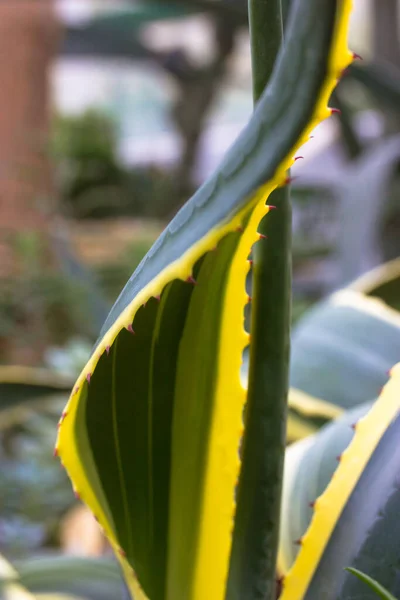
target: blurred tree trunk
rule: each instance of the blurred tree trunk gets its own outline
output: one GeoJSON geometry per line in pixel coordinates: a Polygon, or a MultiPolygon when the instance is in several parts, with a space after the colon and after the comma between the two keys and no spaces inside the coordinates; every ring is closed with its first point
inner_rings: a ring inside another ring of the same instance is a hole
{"type": "Polygon", "coordinates": [[[399,4],[398,0],[374,0],[372,20],[373,22],[373,43],[375,58],[379,61],[385,61],[393,64],[400,68],[400,51],[398,29],[399,31],[399,4]]]}
{"type": "Polygon", "coordinates": [[[53,0],[0,0],[0,79],[1,83],[0,106],[0,225],[1,229],[0,246],[0,274],[8,274],[13,267],[8,239],[16,233],[26,231],[45,232],[51,207],[52,186],[50,166],[47,151],[47,141],[49,122],[49,98],[48,71],[56,51],[59,31],[54,11],[53,0]]]}
{"type": "MultiPolygon", "coordinates": [[[[399,5],[399,0],[374,0],[372,17],[373,27],[373,44],[374,58],[377,63],[386,62],[395,66],[400,69],[399,18],[400,14],[399,5]]],[[[396,133],[400,131],[400,120],[398,111],[391,111],[389,110],[385,112],[386,129],[387,133],[396,133]]]]}
{"type": "MultiPolygon", "coordinates": [[[[27,257],[22,257],[16,250],[17,243],[28,233],[32,240],[32,232],[37,242],[44,248],[43,261],[48,264],[51,256],[47,239],[47,234],[52,206],[53,190],[48,151],[48,136],[50,112],[48,72],[56,52],[60,32],[55,13],[53,0],[0,0],[0,79],[1,83],[0,102],[0,286],[2,312],[14,312],[17,292],[13,282],[15,277],[24,284],[30,274],[28,265],[33,263],[29,243],[24,250],[27,257]],[[11,286],[11,301],[5,293],[11,286]]],[[[9,362],[33,363],[39,360],[44,344],[44,317],[42,311],[29,296],[29,288],[26,294],[18,300],[15,321],[28,338],[22,339],[17,325],[11,332],[0,330],[0,353],[9,362]]],[[[39,272],[43,265],[35,265],[39,272]]]]}

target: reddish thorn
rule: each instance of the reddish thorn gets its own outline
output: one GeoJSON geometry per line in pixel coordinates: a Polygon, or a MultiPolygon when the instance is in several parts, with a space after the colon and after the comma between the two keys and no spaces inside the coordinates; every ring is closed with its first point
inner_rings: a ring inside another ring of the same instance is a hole
{"type": "Polygon", "coordinates": [[[329,109],[332,115],[333,114],[339,114],[339,115],[341,114],[341,110],[337,108],[331,108],[329,109]]]}
{"type": "Polygon", "coordinates": [[[252,265],[253,265],[253,259],[248,259],[249,264],[252,265]]]}
{"type": "Polygon", "coordinates": [[[284,185],[288,185],[290,184],[298,178],[296,177],[287,177],[284,182],[284,185]]]}
{"type": "Polygon", "coordinates": [[[353,60],[363,60],[363,59],[358,53],[352,52],[352,56],[353,60]]]}
{"type": "Polygon", "coordinates": [[[62,415],[62,419],[65,419],[68,414],[68,413],[67,411],[63,411],[61,417],[62,415]]]}
{"type": "Polygon", "coordinates": [[[350,424],[352,425],[350,426],[353,431],[355,431],[357,426],[357,423],[352,423],[354,424],[350,424]]]}
{"type": "Polygon", "coordinates": [[[346,76],[349,72],[349,68],[347,67],[345,68],[341,71],[339,75],[339,79],[341,79],[346,76]]]}
{"type": "Polygon", "coordinates": [[[53,456],[55,459],[58,455],[58,451],[57,447],[55,447],[53,452],[53,456]]]}
{"type": "Polygon", "coordinates": [[[76,490],[74,490],[74,495],[77,500],[80,500],[81,499],[80,496],[79,492],[76,490]]]}
{"type": "Polygon", "coordinates": [[[89,372],[86,376],[87,383],[90,384],[91,380],[91,378],[92,374],[90,373],[89,372]]]}
{"type": "Polygon", "coordinates": [[[156,295],[154,296],[157,301],[160,302],[161,297],[159,293],[158,295],[156,295]]]}
{"type": "Polygon", "coordinates": [[[273,210],[277,208],[275,205],[268,205],[266,206],[270,209],[268,210],[273,210]]]}
{"type": "Polygon", "coordinates": [[[315,136],[314,135],[310,135],[309,138],[310,139],[314,139],[315,136]]]}
{"type": "Polygon", "coordinates": [[[293,543],[299,546],[303,545],[302,544],[302,540],[303,542],[302,538],[298,538],[300,539],[295,540],[293,543]]]}
{"type": "Polygon", "coordinates": [[[57,428],[60,429],[62,425],[62,420],[60,420],[57,425],[57,428]]]}
{"type": "Polygon", "coordinates": [[[110,351],[110,345],[107,345],[105,349],[107,356],[109,355],[110,351]]]}
{"type": "Polygon", "coordinates": [[[247,303],[251,303],[252,301],[252,297],[251,296],[247,296],[247,303]]]}
{"type": "Polygon", "coordinates": [[[238,226],[235,231],[241,233],[243,232],[243,228],[242,226],[238,226]]]}
{"type": "Polygon", "coordinates": [[[340,462],[342,457],[342,455],[338,455],[337,457],[336,455],[336,461],[340,462]]]}
{"type": "Polygon", "coordinates": [[[74,391],[75,395],[79,390],[79,386],[76,386],[74,391]]]}
{"type": "Polygon", "coordinates": [[[126,328],[131,334],[135,335],[135,331],[133,329],[132,324],[129,324],[126,328]]]}
{"type": "Polygon", "coordinates": [[[281,595],[284,582],[284,576],[278,576],[280,577],[276,577],[276,598],[279,598],[281,595]]]}
{"type": "Polygon", "coordinates": [[[387,370],[386,373],[387,376],[391,376],[391,371],[392,369],[391,368],[387,370]]]}
{"type": "Polygon", "coordinates": [[[263,234],[259,234],[259,238],[260,240],[263,239],[267,239],[267,236],[263,234]]]}
{"type": "Polygon", "coordinates": [[[198,284],[197,283],[197,281],[191,276],[189,276],[186,280],[186,282],[190,283],[194,285],[198,284]]]}
{"type": "Polygon", "coordinates": [[[315,501],[311,501],[313,502],[309,502],[309,507],[313,509],[315,508],[315,501]]]}
{"type": "Polygon", "coordinates": [[[294,159],[295,162],[299,160],[300,159],[304,159],[304,157],[302,156],[296,156],[294,159]]]}
{"type": "Polygon", "coordinates": [[[126,557],[126,552],[121,548],[118,549],[119,554],[123,557],[126,557]]]}

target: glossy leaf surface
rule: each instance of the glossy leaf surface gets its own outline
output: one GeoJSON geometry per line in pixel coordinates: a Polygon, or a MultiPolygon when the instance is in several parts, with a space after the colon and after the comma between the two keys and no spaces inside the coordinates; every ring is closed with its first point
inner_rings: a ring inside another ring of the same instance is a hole
{"type": "Polygon", "coordinates": [[[89,362],[81,374],[61,420],[57,449],[77,491],[99,519],[119,558],[135,600],[224,600],[235,511],[235,488],[240,468],[239,449],[243,429],[242,414],[247,394],[239,381],[242,353],[249,340],[243,326],[243,310],[247,300],[245,289],[249,253],[257,237],[257,226],[269,209],[265,200],[276,187],[283,184],[297,147],[307,140],[312,127],[330,114],[326,103],[341,71],[351,60],[346,41],[350,4],[349,0],[329,0],[321,11],[319,0],[295,0],[284,52],[280,55],[270,84],[260,101],[251,120],[220,167],[179,212],[135,271],[109,314],[89,362]]]}

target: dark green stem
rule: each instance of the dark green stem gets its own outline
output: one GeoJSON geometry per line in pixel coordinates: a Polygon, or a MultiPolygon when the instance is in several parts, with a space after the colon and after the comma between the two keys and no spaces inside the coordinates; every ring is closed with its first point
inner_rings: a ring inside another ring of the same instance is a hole
{"type": "MultiPolygon", "coordinates": [[[[278,207],[260,223],[259,232],[269,237],[259,241],[253,248],[253,292],[248,396],[247,400],[241,471],[238,490],[236,515],[227,598],[231,600],[273,600],[275,596],[276,561],[278,542],[286,426],[289,354],[290,346],[291,273],[291,210],[288,186],[275,191],[267,201],[278,207]]],[[[281,0],[249,0],[249,16],[251,37],[254,101],[259,98],[270,77],[283,37],[281,0]]]]}

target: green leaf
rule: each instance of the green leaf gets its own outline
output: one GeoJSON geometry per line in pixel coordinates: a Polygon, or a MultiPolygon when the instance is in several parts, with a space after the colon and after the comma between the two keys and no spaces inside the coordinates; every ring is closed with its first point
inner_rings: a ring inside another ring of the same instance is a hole
{"type": "MultiPolygon", "coordinates": [[[[342,414],[343,408],[341,407],[311,395],[294,387],[290,387],[288,395],[286,443],[292,443],[315,433],[324,425],[342,414]]],[[[248,374],[248,351],[247,348],[243,355],[243,359],[241,373],[241,380],[243,385],[247,388],[248,374]]]]}
{"type": "Polygon", "coordinates": [[[14,561],[19,576],[19,580],[22,585],[36,596],[40,594],[59,594],[66,594],[88,600],[123,600],[123,581],[118,564],[111,559],[95,559],[60,556],[52,556],[50,557],[40,557],[14,561]]]}
{"type": "Polygon", "coordinates": [[[286,451],[285,465],[284,488],[282,503],[281,528],[279,558],[279,569],[281,573],[286,573],[295,560],[300,547],[298,543],[308,528],[313,514],[312,503],[323,493],[330,481],[338,465],[338,458],[352,440],[354,433],[353,426],[371,409],[372,403],[367,403],[345,412],[341,417],[321,428],[318,433],[292,445],[286,451]]]}
{"type": "MultiPolygon", "coordinates": [[[[300,551],[293,566],[285,578],[281,600],[299,600],[317,598],[328,600],[349,600],[360,597],[370,600],[374,595],[366,593],[364,584],[343,570],[348,566],[366,572],[379,581],[394,595],[399,595],[400,590],[397,563],[400,552],[400,524],[398,518],[400,499],[399,473],[400,465],[400,363],[392,369],[391,376],[380,397],[366,416],[355,424],[355,432],[350,444],[341,454],[337,469],[324,492],[316,499],[312,498],[314,511],[310,526],[300,540],[300,551]]],[[[308,459],[307,468],[315,473],[322,473],[329,468],[317,459],[312,465],[308,459]]],[[[312,440],[304,440],[301,444],[313,444],[312,440]]],[[[333,424],[330,429],[334,438],[334,430],[337,424],[333,424]]],[[[334,459],[333,454],[334,448],[330,455],[330,461],[334,459]]]]}
{"type": "Polygon", "coordinates": [[[72,382],[70,378],[45,369],[19,366],[0,366],[0,432],[16,424],[20,424],[28,419],[31,415],[39,410],[44,411],[56,410],[58,415],[61,403],[65,402],[65,394],[70,390],[72,382]]]}
{"type": "Polygon", "coordinates": [[[342,408],[349,408],[377,398],[380,389],[387,379],[387,372],[400,356],[400,314],[377,299],[370,298],[356,291],[344,289],[314,307],[303,317],[293,331],[290,376],[290,382],[293,387],[315,397],[342,408]]]}
{"type": "MultiPolygon", "coordinates": [[[[235,519],[226,598],[230,600],[269,598],[275,597],[276,579],[276,564],[279,536],[279,522],[285,449],[291,314],[291,237],[292,221],[289,186],[273,191],[270,200],[280,208],[271,217],[267,215],[260,223],[259,230],[265,238],[254,246],[252,272],[251,340],[248,388],[241,453],[242,466],[237,490],[235,519]]],[[[282,0],[248,0],[254,104],[259,100],[270,79],[278,53],[283,42],[282,0]]]]}
{"type": "Polygon", "coordinates": [[[268,87],[247,126],[219,168],[178,213],[137,268],[109,314],[89,361],[78,380],[62,418],[57,449],[78,493],[98,518],[120,561],[135,600],[224,599],[232,541],[232,528],[235,512],[235,489],[240,469],[239,448],[243,430],[242,418],[246,395],[240,381],[242,353],[249,340],[243,329],[243,310],[247,300],[245,289],[249,253],[257,237],[257,225],[270,208],[264,204],[270,193],[285,182],[285,173],[291,165],[296,148],[307,140],[312,127],[330,114],[326,105],[339,74],[352,58],[345,43],[351,2],[330,0],[321,12],[319,0],[296,0],[292,8],[292,26],[268,87]]]}
{"type": "Polygon", "coordinates": [[[400,312],[400,257],[381,265],[361,276],[349,285],[349,288],[355,291],[372,297],[381,299],[389,306],[400,312]]]}
{"type": "Polygon", "coordinates": [[[376,581],[367,575],[356,569],[349,567],[346,570],[357,577],[362,581],[368,585],[376,594],[378,596],[384,600],[396,600],[396,598],[391,594],[376,581]]]}
{"type": "Polygon", "coordinates": [[[0,596],[2,600],[35,600],[34,596],[29,593],[18,581],[18,574],[8,562],[0,555],[0,596]]]}
{"type": "Polygon", "coordinates": [[[68,392],[71,388],[73,382],[70,378],[48,370],[39,368],[16,366],[0,366],[0,411],[41,399],[58,395],[63,392],[68,392]]]}

